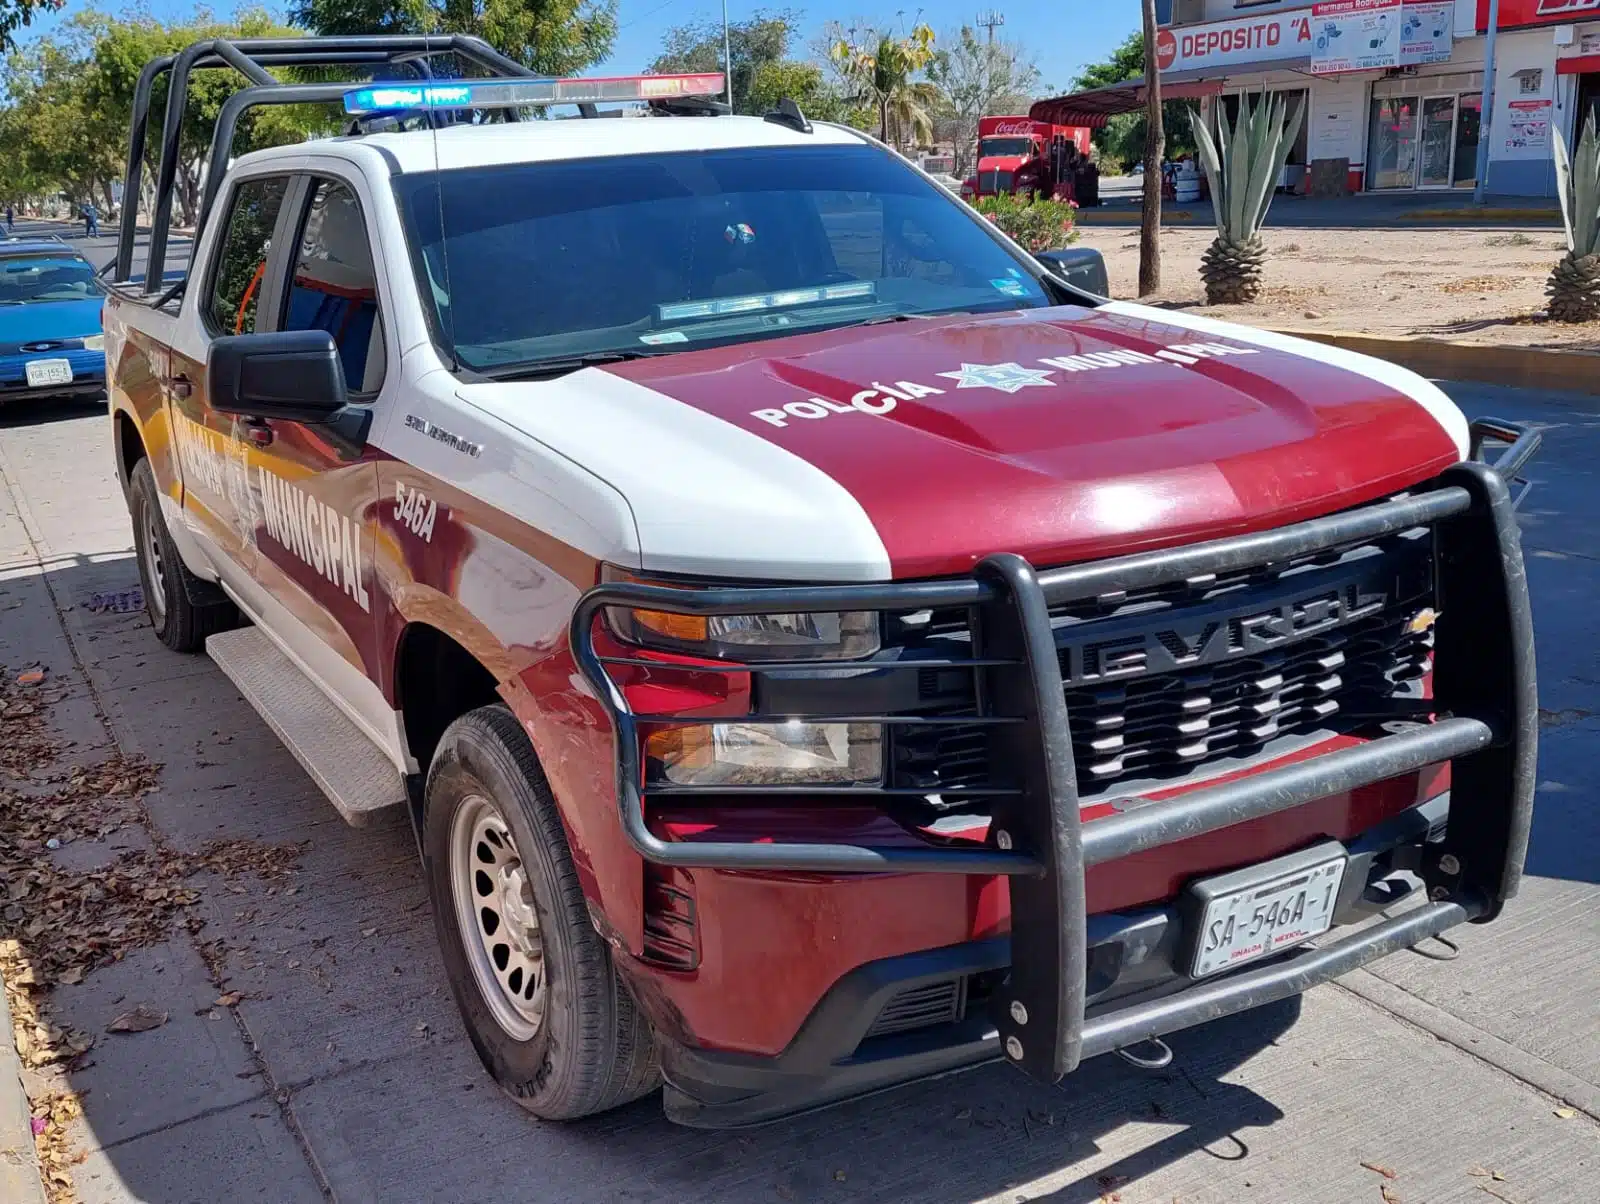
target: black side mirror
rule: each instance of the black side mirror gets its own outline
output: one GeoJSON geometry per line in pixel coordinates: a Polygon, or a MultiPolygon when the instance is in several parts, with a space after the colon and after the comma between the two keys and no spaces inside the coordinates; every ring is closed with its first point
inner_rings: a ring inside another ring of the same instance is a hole
{"type": "Polygon", "coordinates": [[[372,419],[369,408],[349,406],[343,367],[335,340],[326,330],[297,330],[219,337],[210,344],[207,367],[208,401],[215,411],[253,418],[291,421],[326,428],[323,433],[351,455],[360,454],[372,419]]]}
{"type": "Polygon", "coordinates": [[[1078,289],[1098,297],[1109,297],[1109,284],[1107,271],[1102,253],[1094,248],[1084,247],[1068,247],[1036,254],[1036,258],[1047,271],[1078,289]]]}

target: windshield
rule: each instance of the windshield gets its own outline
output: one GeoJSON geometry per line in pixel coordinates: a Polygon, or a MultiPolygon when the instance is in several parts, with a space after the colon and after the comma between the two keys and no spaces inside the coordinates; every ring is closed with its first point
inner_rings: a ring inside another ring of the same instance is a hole
{"type": "Polygon", "coordinates": [[[395,183],[424,298],[431,300],[438,335],[462,366],[492,374],[585,356],[650,354],[910,316],[1037,307],[1051,303],[1029,266],[933,184],[891,155],[861,144],[847,147],[759,148],[506,165],[400,176],[395,183]]]}
{"type": "Polygon", "coordinates": [[[980,143],[979,152],[980,157],[1001,157],[1030,156],[1034,151],[1034,142],[1028,137],[995,137],[983,139],[980,143]]]}
{"type": "Polygon", "coordinates": [[[0,257],[0,305],[15,305],[27,303],[88,300],[103,296],[104,292],[88,262],[77,258],[42,256],[0,257]]]}

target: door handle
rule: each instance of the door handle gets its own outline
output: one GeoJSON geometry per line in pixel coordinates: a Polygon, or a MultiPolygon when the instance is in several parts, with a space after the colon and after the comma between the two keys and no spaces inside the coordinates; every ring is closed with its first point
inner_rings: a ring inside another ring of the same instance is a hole
{"type": "Polygon", "coordinates": [[[254,447],[265,447],[270,446],[275,438],[273,428],[263,419],[254,417],[245,419],[241,424],[246,437],[254,447]]]}
{"type": "Polygon", "coordinates": [[[191,397],[193,390],[192,382],[183,373],[163,378],[163,382],[167,389],[174,398],[181,400],[186,400],[191,397]]]}

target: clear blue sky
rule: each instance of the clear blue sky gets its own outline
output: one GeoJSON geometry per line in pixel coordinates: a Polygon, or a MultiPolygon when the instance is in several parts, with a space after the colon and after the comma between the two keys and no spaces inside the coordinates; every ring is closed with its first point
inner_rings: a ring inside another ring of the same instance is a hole
{"type": "MultiPolygon", "coordinates": [[[[990,5],[964,0],[930,0],[920,7],[906,0],[904,8],[877,7],[862,0],[753,4],[745,0],[729,0],[729,18],[737,22],[763,7],[772,10],[788,8],[801,14],[801,35],[792,51],[803,58],[812,35],[832,19],[847,25],[879,20],[908,27],[926,21],[941,37],[992,8],[1006,18],[997,34],[1030,49],[1046,85],[1065,91],[1083,64],[1102,58],[1139,25],[1139,0],[1018,0],[990,5]]],[[[667,28],[699,20],[721,20],[720,0],[618,0],[619,34],[606,68],[621,74],[641,70],[656,56],[667,28]]],[[[195,10],[193,0],[146,0],[137,6],[164,20],[183,19],[195,10]]],[[[56,25],[63,16],[90,7],[79,0],[71,0],[60,14],[43,16],[32,28],[18,31],[21,42],[56,25]]],[[[133,7],[104,0],[97,7],[123,13],[133,7]]],[[[227,12],[238,6],[230,0],[217,0],[212,6],[216,12],[227,12]]],[[[269,1],[265,7],[281,11],[287,5],[269,1]]]]}

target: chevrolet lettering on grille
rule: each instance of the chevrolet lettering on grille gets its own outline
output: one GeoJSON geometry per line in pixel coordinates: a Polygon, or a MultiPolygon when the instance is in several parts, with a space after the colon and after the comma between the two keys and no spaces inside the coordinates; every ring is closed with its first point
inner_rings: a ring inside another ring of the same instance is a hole
{"type": "Polygon", "coordinates": [[[1347,624],[1382,610],[1394,591],[1395,570],[1381,558],[1372,558],[1357,574],[1331,583],[1324,576],[1313,590],[1292,580],[1281,583],[1278,592],[1283,600],[1264,605],[1259,593],[1220,598],[1160,615],[1140,614],[1094,622],[1096,639],[1075,643],[1071,626],[1057,629],[1064,682],[1069,686],[1116,678],[1163,673],[1266,653],[1289,642],[1347,624]]]}

